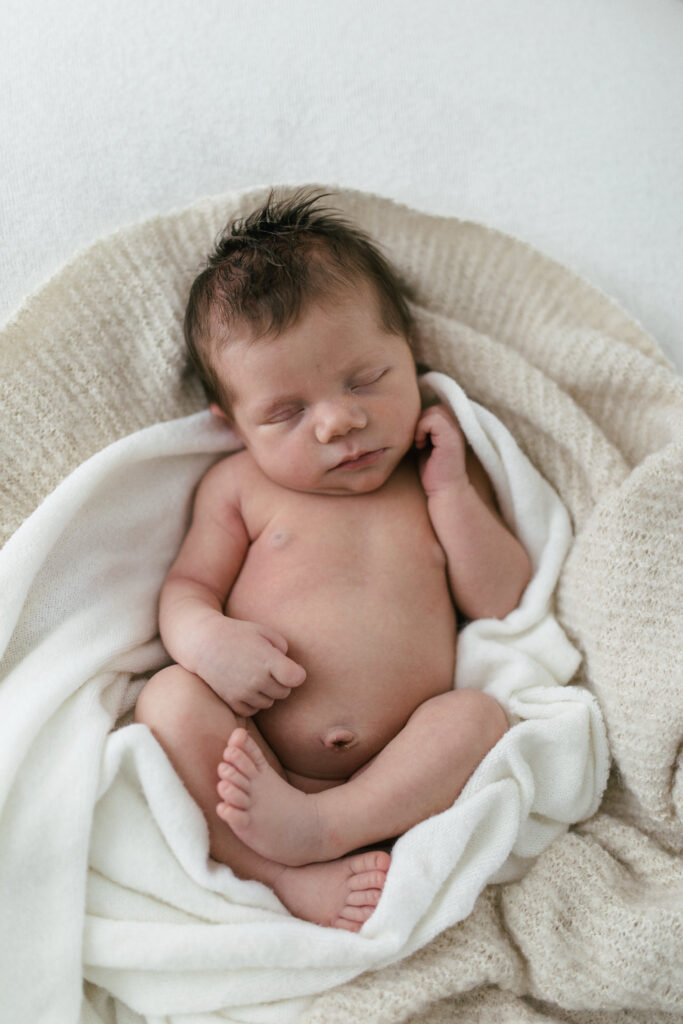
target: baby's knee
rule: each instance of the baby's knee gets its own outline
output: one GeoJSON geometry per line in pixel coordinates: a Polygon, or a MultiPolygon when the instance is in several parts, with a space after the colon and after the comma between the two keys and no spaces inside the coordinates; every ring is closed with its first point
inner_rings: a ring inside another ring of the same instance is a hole
{"type": "Polygon", "coordinates": [[[508,729],[508,720],[500,704],[492,697],[482,691],[471,689],[456,689],[427,700],[414,714],[429,717],[434,727],[447,732],[452,736],[457,735],[459,744],[466,740],[477,748],[478,755],[482,756],[495,745],[508,729]]]}
{"type": "Polygon", "coordinates": [[[178,665],[171,665],[152,676],[144,686],[139,695],[135,706],[134,717],[135,722],[158,728],[163,725],[167,728],[175,725],[179,728],[183,727],[188,715],[195,713],[198,701],[203,695],[203,690],[208,689],[203,681],[178,665]]]}
{"type": "Polygon", "coordinates": [[[468,713],[471,717],[472,727],[477,733],[484,752],[488,752],[502,737],[509,728],[509,723],[505,712],[497,700],[491,696],[478,690],[463,689],[457,692],[463,695],[463,701],[467,701],[468,713]]]}

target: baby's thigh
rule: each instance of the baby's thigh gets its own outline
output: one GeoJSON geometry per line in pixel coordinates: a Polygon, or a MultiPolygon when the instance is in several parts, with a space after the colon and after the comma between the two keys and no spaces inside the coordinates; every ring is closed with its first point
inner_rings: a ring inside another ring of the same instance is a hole
{"type": "Polygon", "coordinates": [[[238,725],[246,728],[262,750],[269,763],[284,777],[284,771],[253,721],[236,715],[201,678],[178,665],[172,665],[155,674],[144,686],[138,698],[135,709],[135,722],[147,725],[163,748],[181,777],[206,773],[215,781],[215,772],[231,733],[238,725]]]}

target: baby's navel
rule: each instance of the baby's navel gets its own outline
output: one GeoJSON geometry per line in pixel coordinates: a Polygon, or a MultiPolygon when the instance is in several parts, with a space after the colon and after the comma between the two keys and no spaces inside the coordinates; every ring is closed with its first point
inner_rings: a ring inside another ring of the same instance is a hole
{"type": "Polygon", "coordinates": [[[327,730],[323,736],[323,745],[329,749],[347,750],[354,746],[358,740],[357,735],[347,729],[340,727],[334,727],[327,730]]]}
{"type": "Polygon", "coordinates": [[[275,548],[283,548],[289,541],[291,536],[289,532],[285,530],[277,530],[271,534],[269,541],[270,545],[275,548]]]}

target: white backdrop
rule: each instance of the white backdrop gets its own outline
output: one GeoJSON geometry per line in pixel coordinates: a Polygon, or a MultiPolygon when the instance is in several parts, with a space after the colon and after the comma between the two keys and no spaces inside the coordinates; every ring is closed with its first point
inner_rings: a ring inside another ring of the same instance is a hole
{"type": "Polygon", "coordinates": [[[253,184],[325,182],[381,193],[421,209],[486,222],[532,243],[608,292],[638,319],[683,370],[683,0],[229,0],[120,0],[108,5],[85,0],[4,0],[0,41],[0,321],[81,247],[127,223],[187,204],[195,198],[253,184]]]}

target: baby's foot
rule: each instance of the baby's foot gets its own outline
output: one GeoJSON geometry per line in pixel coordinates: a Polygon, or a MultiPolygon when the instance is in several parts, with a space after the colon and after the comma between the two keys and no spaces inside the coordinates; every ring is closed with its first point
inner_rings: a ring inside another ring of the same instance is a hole
{"type": "Polygon", "coordinates": [[[298,867],[285,867],[273,884],[274,891],[291,913],[300,918],[322,925],[357,932],[372,914],[378,902],[385,883],[390,861],[389,855],[379,850],[354,855],[338,860],[298,867]]]}
{"type": "Polygon", "coordinates": [[[218,771],[220,779],[216,788],[222,800],[216,809],[218,815],[246,845],[263,856],[284,865],[297,866],[335,859],[347,849],[336,849],[320,819],[317,794],[305,794],[288,783],[269,765],[259,747],[244,728],[237,728],[231,734],[218,771]]]}

